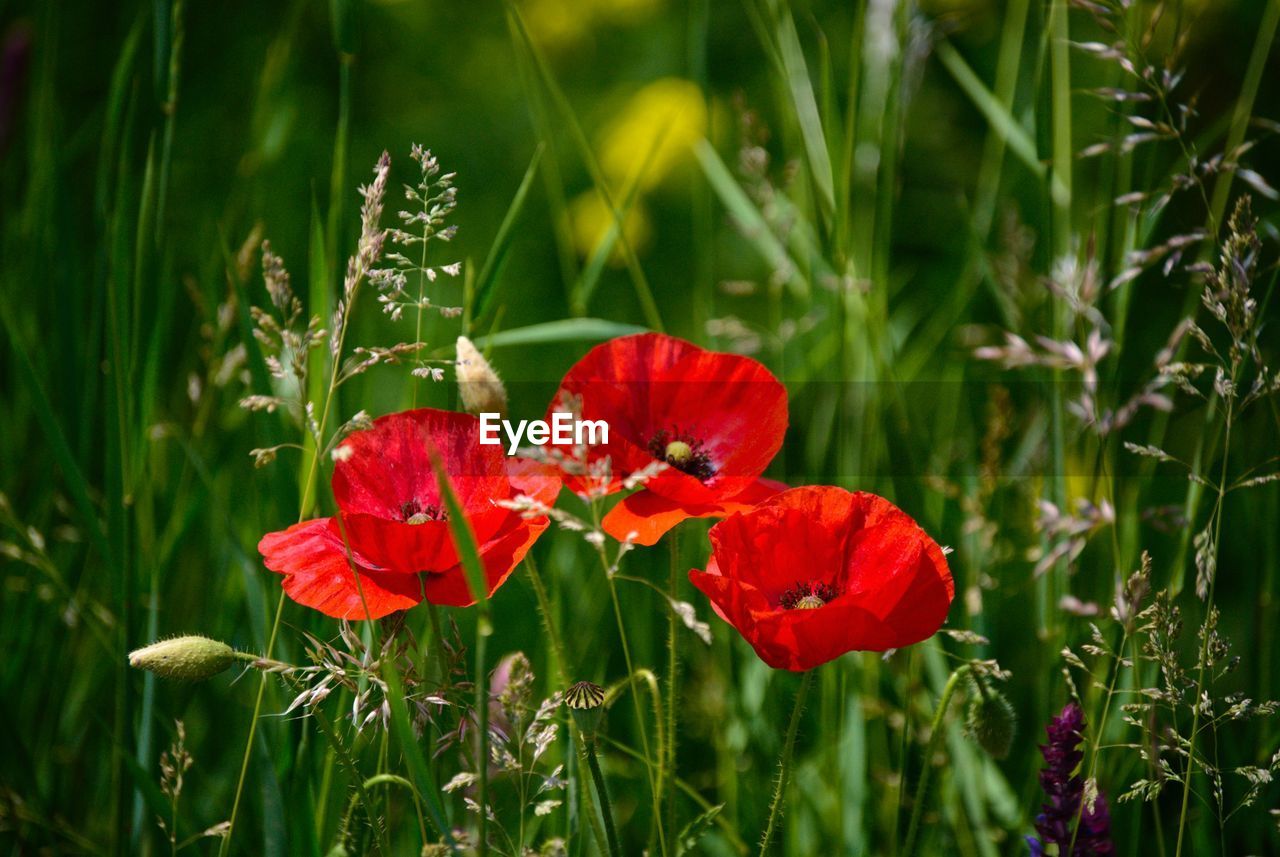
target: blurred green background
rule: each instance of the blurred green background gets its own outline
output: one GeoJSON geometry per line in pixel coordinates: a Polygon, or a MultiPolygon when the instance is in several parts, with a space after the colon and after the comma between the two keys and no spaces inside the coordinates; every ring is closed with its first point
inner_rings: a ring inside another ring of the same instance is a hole
{"type": "MultiPolygon", "coordinates": [[[[1087,92],[1118,83],[1115,66],[1072,51],[1066,99],[1054,86],[1051,4],[1019,2],[529,0],[512,8],[497,2],[70,3],[3,0],[0,4],[0,274],[4,344],[0,359],[0,541],[0,845],[10,853],[153,853],[168,847],[154,825],[158,756],[182,718],[193,756],[179,827],[192,835],[227,818],[257,679],[167,686],[126,668],[126,652],[161,635],[195,631],[261,652],[279,589],[256,555],[256,539],[297,519],[297,458],[255,471],[248,450],[293,438],[288,421],[237,407],[260,363],[248,332],[247,305],[265,302],[256,243],[269,238],[312,312],[328,316],[359,226],[357,187],[386,148],[394,187],[417,180],[408,147],[423,143],[458,177],[457,235],[432,261],[464,261],[467,275],[436,286],[435,303],[461,306],[488,261],[486,290],[463,321],[432,318],[422,338],[443,358],[463,326],[476,339],[570,318],[603,320],[532,331],[489,347],[519,416],[539,416],[562,374],[593,342],[635,325],[759,357],[790,385],[793,428],[771,476],[874,490],[892,498],[952,547],[958,594],[949,624],[986,634],[991,644],[966,651],[1006,666],[1022,731],[1011,759],[997,765],[953,735],[954,767],[939,778],[925,853],[1019,854],[1037,808],[1040,730],[1066,696],[1058,650],[1088,637],[1088,621],[1056,609],[1062,594],[1106,605],[1143,548],[1155,556],[1157,586],[1178,589],[1193,575],[1188,542],[1208,511],[1178,475],[1133,458],[1061,417],[1070,382],[1049,373],[1018,377],[969,357],[1005,327],[1029,336],[1061,321],[1042,279],[1060,258],[1093,255],[1106,282],[1126,268],[1125,253],[1204,225],[1204,204],[1188,192],[1157,215],[1133,221],[1111,202],[1122,190],[1160,187],[1186,154],[1168,140],[1114,158],[1073,155],[1130,131],[1121,108],[1087,92]],[[1112,500],[1119,524],[1044,578],[1033,576],[1037,498],[1112,500]],[[598,250],[611,225],[600,186],[625,207],[627,247],[598,250]],[[1067,204],[1054,200],[1049,183],[1059,163],[1071,164],[1067,204]],[[1160,527],[1169,505],[1194,521],[1160,527]],[[511,206],[535,156],[527,198],[511,206]],[[822,154],[835,191],[824,203],[822,154]],[[492,249],[510,211],[509,240],[492,249]]],[[[918,744],[947,667],[935,650],[850,657],[826,672],[804,728],[788,839],[792,854],[891,854],[899,774],[918,775],[918,744]]],[[[763,819],[794,679],[766,668],[687,591],[716,633],[709,650],[690,638],[680,723],[681,773],[751,843],[763,819]]],[[[1182,34],[1180,97],[1194,105],[1185,139],[1213,153],[1237,116],[1280,117],[1274,1],[1186,2],[1166,5],[1147,48],[1158,64],[1182,34]]],[[[324,854],[345,801],[304,720],[267,717],[251,769],[237,854],[324,854]]],[[[1219,563],[1224,627],[1245,659],[1229,685],[1259,700],[1274,693],[1280,518],[1275,484],[1227,501],[1219,563]]],[[[1199,294],[1185,273],[1154,270],[1101,298],[1117,346],[1106,367],[1101,396],[1119,403],[1152,376],[1152,359],[1199,294]]],[[[603,587],[577,538],[557,534],[536,548],[572,645],[600,681],[623,673],[603,587]]],[[[385,413],[418,402],[454,406],[452,383],[411,382],[400,368],[378,368],[342,391],[339,412],[385,413]]],[[[1182,400],[1169,419],[1144,412],[1125,436],[1214,462],[1215,410],[1182,400]]],[[[1274,853],[1276,789],[1221,837],[1206,806],[1195,809],[1190,853],[1274,853]]],[[[518,575],[498,596],[497,654],[523,649],[554,691],[530,591],[518,575]]],[[[1114,809],[1120,853],[1149,854],[1152,829],[1176,822],[1175,788],[1154,809],[1137,801],[1114,809]]],[[[639,662],[661,666],[666,627],[659,598],[639,587],[630,596],[639,662]]],[[[1264,403],[1238,429],[1243,464],[1274,457],[1280,417],[1264,403]]],[[[1270,724],[1214,739],[1224,760],[1253,765],[1276,750],[1280,731],[1270,724]]],[[[391,324],[365,294],[352,340],[383,345],[412,338],[412,324],[391,324]]],[[[642,770],[621,754],[610,761],[621,816],[644,812],[642,770]]],[[[299,628],[329,637],[333,622],[288,604],[278,657],[301,658],[299,628]]],[[[1280,186],[1280,150],[1266,125],[1251,126],[1250,167],[1280,186]]],[[[1084,7],[1067,14],[1072,41],[1111,41],[1084,7]]],[[[665,581],[667,557],[654,549],[629,556],[630,573],[665,581]]],[[[705,525],[694,522],[682,542],[685,567],[702,566],[705,525]]],[[[1139,774],[1118,760],[1102,782],[1113,797],[1139,774]]],[[[1275,235],[1275,203],[1255,192],[1263,237],[1275,235]]],[[[1138,37],[1157,6],[1136,2],[1125,19],[1138,37]]],[[[698,847],[732,854],[733,838],[713,830],[698,847]]],[[[1271,321],[1271,266],[1256,291],[1271,321]]],[[[622,705],[613,716],[620,741],[635,729],[622,705]]],[[[272,687],[266,710],[282,711],[290,695],[272,687]]]]}

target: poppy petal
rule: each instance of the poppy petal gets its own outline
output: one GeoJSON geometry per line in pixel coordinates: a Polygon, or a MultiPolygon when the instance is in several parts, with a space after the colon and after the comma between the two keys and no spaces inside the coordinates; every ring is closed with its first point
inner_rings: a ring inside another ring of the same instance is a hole
{"type": "Polygon", "coordinates": [[[726,574],[751,583],[766,591],[775,599],[800,581],[792,570],[804,569],[803,580],[833,584],[843,566],[845,542],[851,529],[852,496],[846,492],[830,495],[820,489],[799,488],[777,495],[750,510],[728,518],[713,528],[710,534],[713,550],[726,574]]]}
{"type": "MultiPolygon", "coordinates": [[[[348,542],[376,565],[404,573],[436,572],[449,568],[459,562],[448,519],[430,520],[415,524],[389,520],[366,514],[343,514],[340,521],[345,528],[348,542]]],[[[478,543],[488,540],[515,513],[500,507],[490,506],[467,516],[478,543]]]]}
{"type": "Polygon", "coordinates": [[[422,600],[418,575],[408,575],[371,568],[366,558],[353,554],[348,561],[346,548],[331,526],[331,519],[325,518],[299,523],[285,530],[266,534],[258,545],[266,567],[284,575],[283,588],[292,600],[333,617],[352,620],[380,618],[398,610],[408,609],[422,600]]]}
{"type": "Polygon", "coordinates": [[[562,481],[559,468],[551,464],[532,459],[515,456],[507,460],[507,473],[514,493],[527,495],[545,506],[553,506],[560,490],[562,481]]]}
{"type": "Polygon", "coordinates": [[[785,490],[786,486],[772,480],[757,479],[750,483],[745,491],[731,499],[711,504],[683,504],[646,488],[629,495],[614,506],[601,522],[603,530],[618,541],[625,541],[634,534],[632,540],[635,544],[650,546],[656,543],[662,536],[681,522],[689,518],[721,518],[736,512],[746,511],[781,490],[785,490]]]}
{"type": "Polygon", "coordinates": [[[771,667],[806,670],[851,651],[879,651],[914,644],[934,634],[945,620],[955,589],[942,549],[904,511],[877,495],[825,486],[791,489],[768,498],[750,510],[734,514],[711,529],[713,556],[706,573],[691,573],[691,581],[711,598],[718,614],[731,623],[771,667]]]}
{"type": "Polygon", "coordinates": [[[403,521],[413,512],[442,506],[430,458],[432,449],[437,453],[464,510],[486,509],[493,499],[509,497],[510,484],[506,474],[506,461],[500,447],[479,444],[479,420],[471,415],[425,408],[386,415],[375,420],[373,428],[351,433],[338,447],[343,453],[336,465],[332,481],[335,500],[345,515],[363,514],[391,521],[403,521]]]}
{"type": "Polygon", "coordinates": [[[661,433],[692,438],[706,452],[713,475],[704,480],[673,469],[658,475],[647,487],[680,502],[709,504],[740,493],[763,472],[782,444],[787,424],[786,390],[762,364],[744,356],[708,351],[688,342],[662,334],[650,333],[621,337],[593,348],[567,373],[550,413],[559,409],[563,393],[581,398],[581,418],[606,421],[609,427],[609,443],[591,449],[592,460],[610,456],[615,477],[621,477],[657,459],[649,447],[661,433]]]}
{"type": "MultiPolygon", "coordinates": [[[[490,596],[505,582],[550,523],[546,517],[526,521],[522,521],[501,537],[483,546],[481,554],[490,596]]],[[[424,596],[428,602],[443,606],[466,607],[476,603],[469,586],[465,570],[458,564],[443,572],[423,575],[423,588],[424,596]]]]}
{"type": "Polygon", "coordinates": [[[756,587],[722,575],[713,556],[708,562],[706,571],[690,570],[689,575],[690,582],[708,597],[716,614],[722,619],[734,626],[762,660],[774,668],[787,668],[790,657],[786,646],[773,638],[758,633],[755,616],[766,615],[772,610],[769,600],[756,587]]]}

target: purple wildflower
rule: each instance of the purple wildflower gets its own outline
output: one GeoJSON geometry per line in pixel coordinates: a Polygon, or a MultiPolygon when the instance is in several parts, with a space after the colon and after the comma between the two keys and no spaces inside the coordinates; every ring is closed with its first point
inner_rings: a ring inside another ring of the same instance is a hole
{"type": "Polygon", "coordinates": [[[1027,840],[1032,857],[1042,857],[1049,845],[1057,845],[1060,857],[1103,857],[1114,853],[1110,835],[1110,819],[1107,801],[1101,793],[1081,811],[1085,782],[1077,771],[1083,758],[1080,748],[1085,723],[1082,708],[1071,702],[1047,726],[1048,741],[1040,749],[1046,764],[1040,775],[1040,781],[1047,799],[1035,821],[1039,838],[1028,836],[1027,840]],[[1078,817],[1079,829],[1072,835],[1078,817]]]}

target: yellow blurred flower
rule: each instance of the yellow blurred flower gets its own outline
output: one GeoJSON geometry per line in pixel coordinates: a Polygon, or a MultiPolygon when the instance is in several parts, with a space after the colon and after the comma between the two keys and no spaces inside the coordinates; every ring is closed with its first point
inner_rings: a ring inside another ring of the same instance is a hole
{"type": "Polygon", "coordinates": [[[624,195],[636,182],[643,191],[658,184],[690,156],[692,145],[706,134],[707,122],[706,104],[700,88],[692,82],[676,78],[663,78],[647,85],[634,94],[619,113],[603,130],[599,139],[599,156],[602,169],[612,185],[624,195]]]}
{"type": "MultiPolygon", "coordinates": [[[[589,258],[601,242],[606,239],[615,223],[614,216],[600,193],[593,189],[581,194],[569,202],[568,216],[575,249],[582,258],[589,258]]],[[[628,244],[634,251],[647,244],[652,231],[648,216],[640,200],[635,200],[623,217],[623,234],[628,244]]],[[[609,257],[612,264],[620,264],[622,256],[616,243],[609,257]]],[[[621,200],[616,198],[614,203],[621,204],[621,200]]]]}
{"type": "Polygon", "coordinates": [[[562,0],[530,0],[525,4],[524,17],[528,28],[535,41],[553,48],[558,48],[578,41],[589,31],[591,23],[589,14],[585,14],[576,4],[562,0]]]}
{"type": "Polygon", "coordinates": [[[600,17],[619,23],[627,23],[641,20],[657,10],[662,4],[662,0],[590,0],[589,4],[595,8],[600,17]]]}
{"type": "Polygon", "coordinates": [[[663,0],[528,0],[524,5],[524,17],[531,33],[536,40],[554,49],[568,46],[583,39],[593,27],[603,23],[627,25],[645,19],[662,5],[663,0]]]}

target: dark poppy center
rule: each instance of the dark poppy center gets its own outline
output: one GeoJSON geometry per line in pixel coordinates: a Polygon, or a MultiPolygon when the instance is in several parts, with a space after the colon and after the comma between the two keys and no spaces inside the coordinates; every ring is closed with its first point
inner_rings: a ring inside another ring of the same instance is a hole
{"type": "Polygon", "coordinates": [[[411,524],[420,524],[430,521],[448,521],[447,511],[432,505],[421,503],[416,497],[401,504],[400,508],[401,518],[403,522],[411,524]]]}
{"type": "Polygon", "coordinates": [[[838,593],[833,587],[827,584],[815,581],[800,582],[784,592],[779,599],[779,605],[783,608],[789,610],[797,609],[801,610],[818,609],[837,597],[838,593]]]}
{"type": "Polygon", "coordinates": [[[652,456],[674,468],[705,482],[714,476],[716,471],[711,461],[710,455],[704,448],[703,442],[678,429],[669,431],[664,429],[657,432],[650,440],[647,447],[652,456]]]}

